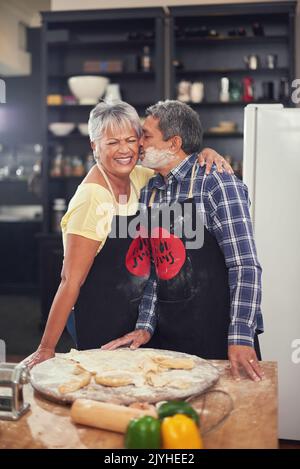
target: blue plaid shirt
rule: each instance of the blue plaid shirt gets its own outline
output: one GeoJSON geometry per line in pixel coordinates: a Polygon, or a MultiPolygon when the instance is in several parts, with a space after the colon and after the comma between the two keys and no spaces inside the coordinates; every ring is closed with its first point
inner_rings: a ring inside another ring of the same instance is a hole
{"type": "MultiPolygon", "coordinates": [[[[248,190],[245,184],[234,176],[226,173],[218,173],[214,167],[209,175],[205,175],[205,168],[198,165],[193,190],[194,200],[202,213],[204,224],[209,231],[216,239],[224,255],[226,265],[228,269],[231,301],[230,315],[231,319],[228,334],[228,344],[244,345],[253,346],[255,332],[263,332],[263,322],[260,305],[261,301],[261,267],[258,261],[249,210],[248,190]]],[[[190,186],[192,168],[197,158],[197,154],[192,154],[184,160],[168,174],[167,183],[160,174],[153,177],[141,192],[140,203],[148,206],[150,197],[156,187],[156,194],[153,205],[164,203],[173,203],[177,201],[183,201],[187,199],[190,186]]],[[[157,281],[154,266],[152,262],[151,274],[145,288],[139,308],[139,315],[135,329],[145,329],[153,334],[156,325],[157,281]]]]}

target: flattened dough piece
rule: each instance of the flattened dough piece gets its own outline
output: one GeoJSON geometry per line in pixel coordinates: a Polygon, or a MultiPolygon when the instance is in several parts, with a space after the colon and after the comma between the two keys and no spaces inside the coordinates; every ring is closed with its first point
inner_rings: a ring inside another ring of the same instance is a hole
{"type": "Polygon", "coordinates": [[[166,387],[166,386],[179,389],[185,389],[189,387],[189,382],[188,380],[183,378],[184,377],[175,377],[171,373],[173,372],[166,372],[158,374],[150,372],[146,374],[146,381],[148,385],[155,387],[166,387]]]}
{"type": "Polygon", "coordinates": [[[155,356],[154,358],[153,356],[153,361],[159,365],[160,367],[172,369],[178,369],[189,370],[194,368],[195,364],[194,360],[190,358],[175,358],[164,356],[155,356]]]}
{"type": "Polygon", "coordinates": [[[158,363],[155,363],[151,357],[149,358],[147,358],[140,363],[140,365],[139,365],[142,370],[142,371],[146,376],[149,372],[158,373],[160,368],[158,363]]]}
{"type": "Polygon", "coordinates": [[[119,387],[134,384],[133,378],[129,376],[123,375],[119,374],[121,375],[96,375],[94,378],[96,383],[107,387],[119,387]]]}
{"type": "Polygon", "coordinates": [[[91,374],[86,372],[82,372],[78,374],[78,370],[74,369],[76,375],[77,373],[79,377],[80,378],[73,381],[70,381],[63,384],[58,387],[58,391],[62,394],[66,394],[72,392],[74,392],[86,386],[90,383],[91,379],[91,374]]]}
{"type": "Polygon", "coordinates": [[[158,374],[153,372],[148,372],[145,377],[145,380],[148,385],[155,387],[164,387],[168,385],[170,380],[171,379],[167,376],[162,374],[158,374]]]}

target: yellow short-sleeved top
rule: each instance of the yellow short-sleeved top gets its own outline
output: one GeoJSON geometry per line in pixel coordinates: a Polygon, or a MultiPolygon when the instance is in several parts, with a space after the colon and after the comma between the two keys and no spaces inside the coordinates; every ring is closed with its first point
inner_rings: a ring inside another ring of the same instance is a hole
{"type": "MultiPolygon", "coordinates": [[[[61,221],[61,226],[63,237],[64,252],[65,251],[67,234],[76,234],[101,242],[98,252],[102,249],[109,234],[111,229],[112,216],[114,205],[113,197],[109,190],[96,183],[81,183],[69,203],[67,211],[61,221]]],[[[130,197],[127,204],[117,204],[116,209],[119,215],[126,216],[134,215],[137,210],[140,191],[154,174],[153,170],[140,166],[136,166],[129,176],[136,190],[136,192],[131,185],[130,197]]]]}

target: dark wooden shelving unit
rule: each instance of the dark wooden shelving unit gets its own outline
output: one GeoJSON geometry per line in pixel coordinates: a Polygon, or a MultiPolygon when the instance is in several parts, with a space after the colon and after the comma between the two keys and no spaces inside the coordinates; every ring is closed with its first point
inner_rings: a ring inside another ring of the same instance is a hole
{"type": "Polygon", "coordinates": [[[122,98],[134,105],[142,115],[148,105],[164,97],[164,26],[165,14],[162,8],[148,8],[146,9],[129,9],[62,12],[51,12],[43,13],[42,45],[43,94],[42,108],[44,127],[43,182],[44,194],[44,223],[43,232],[51,233],[51,211],[54,198],[63,197],[63,192],[58,187],[50,188],[49,181],[49,173],[54,149],[56,144],[64,147],[65,156],[86,156],[90,151],[88,138],[75,132],[65,137],[57,137],[48,132],[48,124],[52,122],[74,122],[75,124],[87,122],[89,113],[94,106],[74,104],[46,105],[48,94],[71,95],[67,80],[72,76],[107,76],[112,83],[120,83],[122,98]],[[98,61],[120,60],[124,70],[116,72],[100,71],[93,73],[84,71],[84,61],[98,61]],[[139,61],[145,45],[150,46],[152,70],[146,72],[139,69],[139,61]],[[144,96],[150,97],[145,103],[144,96]]]}
{"type": "Polygon", "coordinates": [[[192,82],[201,81],[204,85],[204,99],[198,103],[189,103],[199,114],[205,130],[217,126],[220,121],[234,121],[237,125],[237,132],[227,133],[204,132],[204,145],[212,147],[224,155],[229,155],[234,163],[242,165],[243,141],[243,118],[244,108],[248,103],[241,99],[224,103],[220,101],[221,78],[227,77],[231,83],[238,84],[243,91],[243,77],[252,77],[254,84],[254,103],[280,103],[279,92],[279,81],[285,78],[289,84],[294,80],[295,61],[294,46],[295,41],[294,34],[295,12],[296,2],[251,3],[241,4],[170,7],[170,18],[169,41],[171,45],[169,96],[176,100],[178,93],[178,85],[181,80],[192,82]],[[246,66],[244,56],[258,55],[258,66],[254,71],[246,66]],[[265,82],[274,82],[274,94],[272,98],[264,96],[265,82]],[[267,54],[275,54],[278,60],[273,69],[267,67],[267,54]],[[259,32],[253,23],[259,23],[263,29],[263,35],[254,35],[259,32]],[[242,28],[244,35],[239,35],[242,28]]]}

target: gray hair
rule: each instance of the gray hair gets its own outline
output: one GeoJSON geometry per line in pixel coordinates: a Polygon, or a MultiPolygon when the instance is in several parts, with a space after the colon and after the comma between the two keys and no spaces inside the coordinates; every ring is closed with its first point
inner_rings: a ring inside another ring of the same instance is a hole
{"type": "Polygon", "coordinates": [[[174,100],[164,100],[166,101],[161,101],[147,108],[146,115],[158,119],[158,126],[162,134],[165,141],[174,136],[180,136],[182,139],[182,150],[188,155],[201,150],[203,142],[203,128],[198,114],[188,105],[182,102],[174,100]]]}
{"type": "Polygon", "coordinates": [[[113,131],[113,132],[128,125],[134,129],[139,139],[142,135],[142,129],[139,117],[134,107],[127,103],[122,101],[107,102],[103,101],[95,106],[90,113],[88,124],[89,137],[92,142],[102,137],[105,132],[109,129],[113,131]]]}

